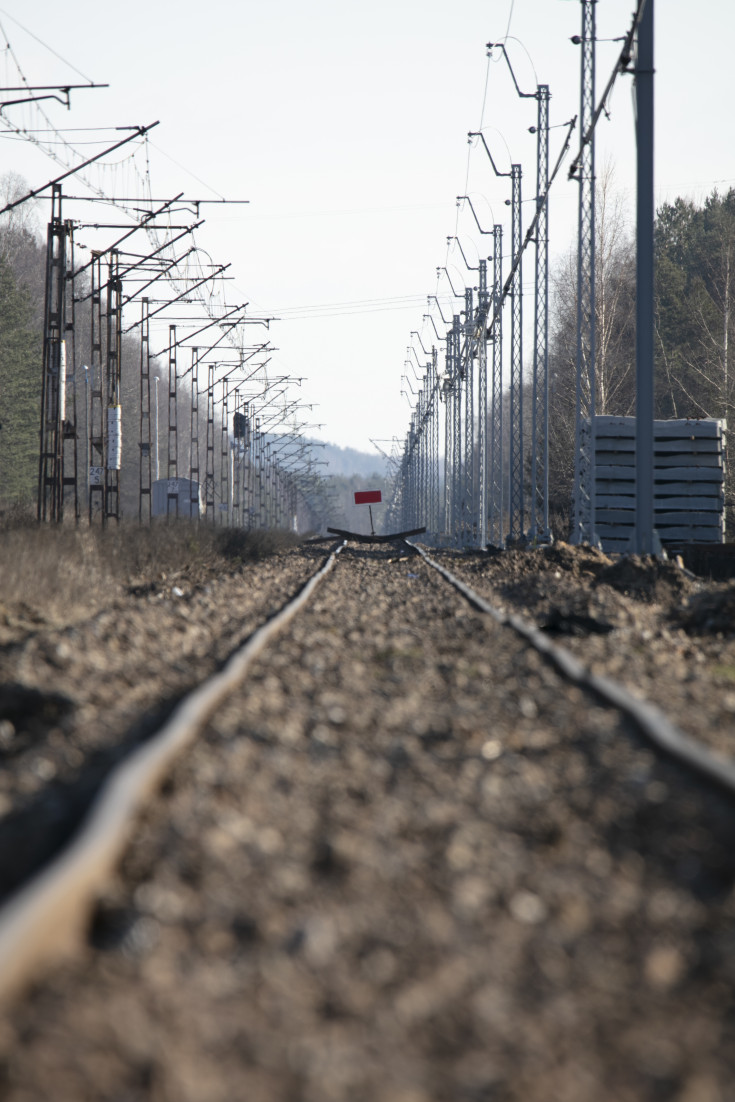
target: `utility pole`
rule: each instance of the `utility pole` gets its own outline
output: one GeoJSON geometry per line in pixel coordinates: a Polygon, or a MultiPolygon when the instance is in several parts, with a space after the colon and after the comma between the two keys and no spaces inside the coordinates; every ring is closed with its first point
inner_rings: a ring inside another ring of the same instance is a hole
{"type": "Polygon", "coordinates": [[[107,291],[106,326],[107,330],[106,353],[107,414],[106,427],[106,464],[104,474],[105,493],[104,500],[103,523],[111,519],[120,520],[120,473],[122,461],[121,372],[122,340],[122,284],[119,274],[119,257],[116,250],[111,250],[107,291]]]}
{"type": "Polygon", "coordinates": [[[230,463],[229,430],[228,422],[229,414],[229,383],[227,379],[222,379],[222,388],[221,443],[220,478],[220,520],[222,525],[229,526],[230,522],[230,463]]]}
{"type": "Polygon", "coordinates": [[[54,184],[52,191],[52,211],[47,233],[46,276],[41,414],[37,507],[38,521],[62,522],[63,517],[64,491],[64,435],[66,423],[66,355],[65,338],[67,331],[68,298],[67,291],[71,223],[62,220],[62,192],[59,184],[54,184]]]}
{"type": "Polygon", "coordinates": [[[155,481],[159,481],[160,475],[159,452],[159,376],[154,376],[154,414],[153,467],[153,476],[155,481]]]}
{"type": "Polygon", "coordinates": [[[581,50],[581,79],[580,110],[582,149],[577,171],[579,186],[577,300],[577,335],[575,413],[574,515],[570,543],[595,543],[595,423],[596,401],[595,204],[595,136],[594,130],[596,35],[595,0],[582,0],[582,31],[579,43],[581,50]]]}
{"type": "Polygon", "coordinates": [[[97,514],[104,524],[104,497],[105,439],[104,416],[104,384],[102,330],[102,253],[93,250],[91,264],[91,308],[90,323],[91,371],[89,448],[88,465],[88,504],[90,525],[97,514]]]}
{"type": "Polygon", "coordinates": [[[232,460],[232,527],[239,528],[241,524],[240,504],[241,500],[241,473],[242,469],[241,458],[241,440],[239,436],[237,427],[240,414],[240,394],[239,387],[235,386],[233,394],[232,460]]]}
{"type": "Polygon", "coordinates": [[[522,539],[524,532],[523,430],[523,321],[522,298],[522,170],[520,164],[511,164],[512,188],[512,260],[513,268],[511,276],[511,361],[509,459],[509,522],[508,539],[512,541],[522,539]]]}
{"type": "Polygon", "coordinates": [[[139,476],[139,523],[145,519],[149,524],[151,519],[151,477],[152,471],[151,448],[151,428],[150,339],[148,319],[148,299],[144,297],[141,301],[140,370],[139,476]]]}
{"type": "Polygon", "coordinates": [[[168,433],[167,502],[166,515],[170,514],[172,501],[174,504],[174,515],[178,517],[179,513],[178,449],[178,416],[177,403],[178,381],[177,356],[176,325],[169,325],[168,370],[168,393],[169,397],[168,414],[168,433]]]}
{"type": "Polygon", "coordinates": [[[207,404],[205,489],[204,495],[206,519],[212,526],[216,525],[215,506],[215,475],[214,452],[214,434],[215,430],[214,413],[214,378],[215,366],[211,362],[208,366],[207,404]]]}
{"type": "Polygon", "coordinates": [[[190,440],[190,516],[193,511],[198,522],[199,516],[201,491],[200,480],[199,423],[199,348],[193,347],[192,352],[191,375],[190,440]]]}
{"type": "Polygon", "coordinates": [[[452,364],[453,344],[449,331],[446,338],[445,357],[445,368],[442,386],[445,406],[444,477],[444,518],[443,525],[444,533],[448,543],[452,541],[454,462],[453,433],[454,424],[453,405],[453,371],[452,364]]]}
{"type": "Polygon", "coordinates": [[[464,397],[464,443],[462,500],[461,531],[461,540],[463,547],[476,541],[476,512],[474,496],[474,395],[473,348],[472,333],[474,322],[473,292],[471,288],[465,288],[465,321],[464,325],[465,343],[464,359],[460,355],[460,376],[464,397]]]}
{"type": "Polygon", "coordinates": [[[550,94],[548,85],[539,85],[537,91],[537,143],[535,297],[534,352],[533,361],[531,487],[531,520],[530,535],[534,541],[548,543],[551,538],[549,522],[548,433],[549,428],[548,413],[548,312],[549,290],[548,249],[549,124],[549,106],[550,94]]]}
{"type": "Polygon", "coordinates": [[[488,504],[488,479],[487,431],[488,409],[487,380],[487,318],[490,304],[487,286],[487,261],[481,259],[479,263],[478,316],[480,324],[480,331],[476,333],[476,346],[478,361],[478,458],[477,467],[478,479],[476,544],[483,549],[487,542],[488,504]]]}
{"type": "MultiPolygon", "coordinates": [[[[487,43],[488,57],[494,48],[501,49],[519,97],[537,99],[537,126],[531,129],[537,136],[536,214],[534,222],[536,228],[533,379],[532,396],[531,500],[531,525],[529,534],[533,540],[550,540],[548,517],[548,269],[549,106],[550,94],[548,85],[538,85],[535,93],[523,92],[519,85],[504,43],[487,43]],[[538,517],[539,510],[542,514],[541,524],[538,517]]],[[[510,493],[510,537],[515,538],[522,536],[524,519],[522,381],[514,387],[514,375],[518,370],[518,362],[513,349],[511,374],[510,493]],[[514,395],[518,393],[518,409],[514,416],[514,395]],[[516,529],[516,515],[520,521],[516,529]]],[[[520,261],[521,249],[520,240],[516,244],[514,231],[512,262],[520,261]]],[[[515,328],[515,289],[512,289],[515,328]]],[[[520,188],[520,165],[518,171],[520,188]]]]}
{"type": "Polygon", "coordinates": [[[461,419],[462,406],[461,367],[461,326],[460,315],[456,313],[453,317],[451,333],[448,339],[452,349],[453,387],[452,391],[453,401],[452,409],[453,417],[453,455],[452,520],[451,531],[453,545],[458,546],[461,542],[463,469],[461,419]]]}
{"type": "Polygon", "coordinates": [[[503,227],[498,223],[494,227],[492,310],[493,317],[490,333],[492,348],[491,410],[490,425],[490,484],[489,539],[492,545],[503,547],[504,504],[503,398],[502,379],[503,343],[502,310],[503,301],[502,250],[503,227]]]}
{"type": "Polygon", "coordinates": [[[639,554],[654,554],[657,542],[654,528],[654,281],[654,0],[646,0],[638,30],[635,72],[637,168],[636,368],[636,482],[635,551],[639,554]]]}
{"type": "Polygon", "coordinates": [[[432,407],[431,428],[431,473],[430,477],[431,491],[431,500],[430,513],[427,519],[427,526],[434,539],[438,533],[440,508],[439,493],[440,486],[439,465],[440,404],[439,395],[438,368],[438,353],[436,347],[432,345],[430,368],[430,390],[432,407]]]}

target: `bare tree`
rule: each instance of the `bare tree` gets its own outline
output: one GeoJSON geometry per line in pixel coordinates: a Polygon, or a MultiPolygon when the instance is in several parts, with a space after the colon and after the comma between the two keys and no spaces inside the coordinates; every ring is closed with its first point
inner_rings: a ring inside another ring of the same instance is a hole
{"type": "MultiPolygon", "coordinates": [[[[596,194],[596,277],[595,300],[596,350],[595,365],[596,413],[629,415],[634,409],[635,255],[623,198],[615,189],[613,170],[608,165],[599,179],[596,194]]],[[[552,510],[566,519],[572,490],[574,461],[577,336],[577,252],[570,249],[552,273],[553,300],[550,339],[550,490],[552,510]]],[[[590,365],[584,365],[581,382],[583,408],[590,408],[590,365]]]]}

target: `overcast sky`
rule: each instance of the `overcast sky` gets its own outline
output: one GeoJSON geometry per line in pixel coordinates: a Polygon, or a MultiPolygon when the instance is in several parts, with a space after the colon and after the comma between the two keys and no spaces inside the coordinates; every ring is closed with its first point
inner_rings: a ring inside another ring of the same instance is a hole
{"type": "MultiPolygon", "coordinates": [[[[483,147],[468,144],[467,132],[481,128],[500,168],[522,162],[525,200],[533,201],[535,176],[534,99],[518,100],[503,58],[487,60],[485,43],[504,39],[522,91],[550,84],[553,159],[563,139],[563,124],[578,112],[579,50],[569,39],[580,31],[580,0],[257,0],[131,0],[116,9],[93,0],[0,0],[0,21],[26,77],[34,85],[96,80],[110,89],[73,92],[71,112],[53,104],[46,109],[56,127],[111,127],[160,121],[148,149],[152,192],[161,199],[176,194],[249,200],[249,206],[206,206],[198,240],[218,263],[232,262],[227,294],[232,303],[248,301],[250,313],[280,316],[269,332],[277,349],[268,371],[305,377],[302,400],[318,404],[302,418],[325,425],[314,436],[371,451],[370,441],[404,437],[409,411],[401,380],[412,331],[419,329],[428,348],[427,295],[438,294],[445,317],[452,309],[450,283],[435,269],[445,264],[457,290],[468,277],[456,246],[448,252],[447,237],[458,233],[470,264],[491,252],[467,209],[458,212],[455,196],[470,193],[484,230],[505,221],[509,241],[508,181],[495,178],[483,147]]],[[[696,198],[735,185],[735,128],[731,106],[735,5],[721,0],[657,0],[656,179],[658,202],[681,194],[696,198]]],[[[609,118],[599,127],[598,164],[614,163],[617,188],[632,203],[635,162],[630,76],[618,80],[609,118]]],[[[564,173],[551,196],[551,247],[557,257],[573,244],[577,192],[564,173]]],[[[27,144],[2,135],[2,170],[19,170],[35,188],[60,170],[27,144]]],[[[598,37],[611,40],[627,31],[635,0],[598,0],[598,37]]],[[[123,161],[97,177],[108,194],[137,186],[134,167],[123,161]]],[[[611,72],[620,43],[599,41],[598,95],[611,72]]],[[[18,75],[6,48],[2,85],[16,84],[18,75]]],[[[75,141],[118,140],[119,133],[78,132],[75,141]]],[[[6,117],[33,126],[28,109],[6,108],[6,117]]],[[[66,216],[89,218],[80,205],[66,216]]],[[[78,146],[89,155],[100,146],[78,146]]],[[[134,165],[146,166],[140,150],[134,165]]]]}

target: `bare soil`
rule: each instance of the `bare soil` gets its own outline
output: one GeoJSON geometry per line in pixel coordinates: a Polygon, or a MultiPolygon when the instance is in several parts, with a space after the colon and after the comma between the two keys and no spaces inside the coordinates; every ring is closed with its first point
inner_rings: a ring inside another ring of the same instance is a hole
{"type": "Polygon", "coordinates": [[[613,559],[591,547],[574,548],[562,543],[532,551],[514,551],[494,556],[447,552],[434,557],[502,611],[520,613],[582,659],[595,672],[614,678],[635,694],[655,703],[686,732],[728,757],[735,757],[735,581],[709,582],[697,578],[676,561],[630,556],[613,559]]]}
{"type": "MultiPolygon", "coordinates": [[[[105,889],[84,947],[0,1016],[0,1097],[15,1102],[199,1102],[507,1102],[728,1101],[735,1071],[735,803],[658,756],[612,712],[565,682],[509,630],[476,613],[417,558],[392,548],[345,549],[336,569],[186,755],[140,823],[116,877],[105,889]]],[[[42,608],[4,593],[0,669],[4,718],[0,868],[8,890],[22,865],[6,855],[21,846],[48,855],[54,812],[100,754],[106,767],[132,741],[144,737],[180,693],[207,673],[317,566],[325,548],[308,546],[233,565],[198,563],[164,578],[143,572],[68,626],[48,622],[42,608]]],[[[590,549],[557,547],[492,556],[442,553],[442,561],[495,603],[529,617],[594,666],[658,702],[687,732],[732,755],[735,708],[735,588],[697,581],[674,563],[609,559],[590,549]]]]}

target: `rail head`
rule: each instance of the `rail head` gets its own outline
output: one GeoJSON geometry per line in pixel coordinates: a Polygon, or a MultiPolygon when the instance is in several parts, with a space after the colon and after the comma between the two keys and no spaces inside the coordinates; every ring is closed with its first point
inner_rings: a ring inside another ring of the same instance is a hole
{"type": "Polygon", "coordinates": [[[610,678],[593,673],[575,655],[552,641],[535,626],[517,615],[507,615],[493,606],[469,586],[432,558],[419,546],[405,539],[406,546],[417,552],[426,564],[435,570],[464,597],[477,610],[492,617],[498,623],[509,627],[522,637],[539,653],[548,659],[566,679],[592,693],[603,702],[623,713],[656,748],[683,764],[731,796],[735,796],[735,762],[713,752],[683,732],[658,708],[649,702],[634,697],[624,686],[610,678]]]}
{"type": "Polygon", "coordinates": [[[133,823],[148,797],[160,786],[178,755],[189,745],[215,710],[243,679],[248,668],[270,640],[291,621],[334,566],[347,541],[340,540],[304,585],[270,618],[257,628],[219,671],[183,698],[160,730],[120,762],[101,785],[77,831],[58,855],[43,869],[15,893],[0,910],[0,1002],[9,1000],[42,972],[45,966],[72,951],[78,945],[96,898],[120,858],[133,823]]]}

